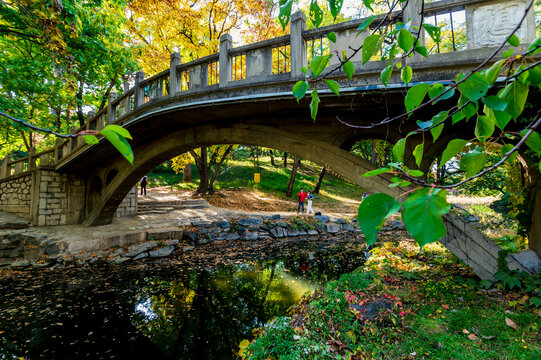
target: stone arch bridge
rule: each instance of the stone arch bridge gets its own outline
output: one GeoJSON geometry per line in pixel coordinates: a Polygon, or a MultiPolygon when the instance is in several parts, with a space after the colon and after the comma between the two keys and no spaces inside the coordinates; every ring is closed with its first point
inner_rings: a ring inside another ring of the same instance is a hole
{"type": "MultiPolygon", "coordinates": [[[[134,138],[131,142],[135,159],[132,167],[104,138],[96,145],[85,144],[80,137],[58,142],[55,148],[38,154],[31,152],[27,158],[16,160],[4,159],[0,174],[0,210],[12,212],[27,218],[35,225],[51,225],[81,223],[90,226],[110,223],[115,216],[134,214],[136,198],[134,187],[142,176],[162,162],[197,147],[219,144],[235,144],[258,145],[290,152],[325,166],[372,192],[383,192],[396,196],[399,190],[388,187],[389,181],[385,176],[366,178],[361,175],[375,167],[370,163],[349,153],[351,146],[360,139],[384,139],[393,143],[417,126],[413,120],[364,129],[353,129],[340,123],[337,118],[359,125],[366,125],[403,112],[403,102],[407,87],[400,81],[400,73],[394,73],[388,88],[384,89],[379,78],[384,62],[372,61],[364,65],[355,57],[356,73],[351,81],[341,72],[331,75],[341,86],[339,97],[322,87],[319,91],[321,100],[317,121],[311,121],[307,99],[296,102],[291,92],[292,85],[304,76],[300,70],[314,54],[359,46],[363,39],[354,31],[363,19],[307,31],[304,14],[297,13],[292,16],[290,35],[234,48],[230,35],[222,35],[219,53],[183,64],[178,53],[171,54],[171,68],[146,79],[143,73],[137,73],[133,86],[120,95],[111,94],[106,108],[96,114],[90,113],[84,127],[73,131],[102,129],[106,124],[118,124],[128,129],[134,138]],[[336,44],[328,43],[325,37],[332,30],[338,35],[336,44]]],[[[424,19],[459,18],[458,29],[451,28],[453,51],[445,53],[434,47],[429,60],[415,56],[407,61],[414,70],[414,81],[449,81],[459,72],[471,70],[483,61],[518,23],[515,13],[523,13],[526,1],[446,0],[425,5],[424,19]],[[480,33],[480,25],[496,20],[499,15],[503,33],[480,33]],[[454,42],[457,30],[467,34],[467,43],[454,42]]],[[[441,242],[476,271],[481,278],[490,278],[497,268],[496,260],[499,247],[455,214],[448,214],[445,219],[449,235],[441,242]]],[[[444,148],[450,139],[461,136],[468,128],[448,125],[437,142],[426,147],[422,167],[428,169],[436,154],[444,148]]],[[[535,23],[532,11],[519,33],[522,42],[528,45],[535,35],[535,23]]],[[[410,1],[403,14],[404,18],[419,22],[421,14],[420,1],[410,1]]],[[[430,118],[438,109],[433,107],[417,116],[430,118]]],[[[541,253],[541,238],[537,237],[531,247],[541,253]]],[[[511,267],[524,268],[515,258],[509,257],[511,267]]],[[[414,139],[407,144],[410,155],[416,143],[414,139]]]]}

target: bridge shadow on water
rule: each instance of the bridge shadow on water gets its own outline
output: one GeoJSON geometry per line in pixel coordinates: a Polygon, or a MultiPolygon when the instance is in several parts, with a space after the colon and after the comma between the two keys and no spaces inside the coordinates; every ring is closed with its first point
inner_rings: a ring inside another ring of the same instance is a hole
{"type": "Polygon", "coordinates": [[[59,269],[49,272],[28,271],[0,280],[0,294],[4,300],[0,307],[0,359],[23,357],[31,359],[233,359],[237,358],[238,344],[244,339],[253,339],[252,330],[266,324],[277,316],[286,315],[288,310],[305,292],[314,290],[326,282],[361,265],[364,259],[364,245],[354,242],[345,247],[323,242],[293,242],[269,257],[253,254],[214,266],[205,263],[176,265],[160,262],[130,267],[115,267],[104,264],[97,268],[59,269]]]}

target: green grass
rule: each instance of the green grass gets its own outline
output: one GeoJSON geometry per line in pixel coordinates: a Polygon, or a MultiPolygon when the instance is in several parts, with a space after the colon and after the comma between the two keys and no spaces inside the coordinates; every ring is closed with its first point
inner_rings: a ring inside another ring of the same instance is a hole
{"type": "MultiPolygon", "coordinates": [[[[291,160],[287,168],[280,166],[271,166],[269,158],[263,158],[260,162],[261,166],[257,169],[250,160],[230,160],[222,166],[214,184],[216,190],[241,187],[247,189],[256,189],[280,198],[284,198],[291,171],[291,160]],[[260,183],[256,184],[253,177],[256,172],[260,172],[260,183]]],[[[323,180],[319,196],[324,197],[327,202],[339,204],[346,199],[361,200],[363,192],[362,188],[341,178],[335,176],[327,172],[323,180]]],[[[176,174],[169,168],[161,165],[148,174],[149,180],[149,187],[162,186],[171,186],[178,189],[197,189],[199,178],[195,165],[192,167],[193,183],[182,183],[182,174],[176,174]]],[[[307,161],[303,160],[297,172],[293,190],[294,197],[301,187],[306,191],[314,188],[318,178],[320,168],[307,161]]]]}

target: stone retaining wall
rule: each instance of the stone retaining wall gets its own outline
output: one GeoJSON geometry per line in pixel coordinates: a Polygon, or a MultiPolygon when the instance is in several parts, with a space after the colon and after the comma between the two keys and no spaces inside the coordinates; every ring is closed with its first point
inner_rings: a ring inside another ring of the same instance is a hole
{"type": "Polygon", "coordinates": [[[136,184],[128,193],[117,209],[115,213],[115,218],[122,217],[135,216],[137,213],[138,186],[136,184]]]}
{"type": "Polygon", "coordinates": [[[30,213],[32,193],[32,173],[28,172],[2,182],[0,182],[0,211],[11,213],[24,218],[30,220],[30,213]]]}

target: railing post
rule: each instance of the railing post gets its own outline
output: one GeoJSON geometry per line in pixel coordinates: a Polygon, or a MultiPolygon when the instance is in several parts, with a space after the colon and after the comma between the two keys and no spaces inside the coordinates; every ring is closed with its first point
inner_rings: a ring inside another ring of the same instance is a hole
{"type": "Polygon", "coordinates": [[[176,93],[181,91],[181,78],[177,72],[177,66],[181,64],[181,55],[177,52],[173,52],[170,57],[170,70],[169,91],[169,95],[173,97],[176,93]]]}
{"type": "Polygon", "coordinates": [[[92,125],[92,120],[94,119],[95,115],[94,111],[89,111],[87,114],[86,126],[86,130],[91,130],[96,130],[96,126],[95,124],[94,129],[92,129],[91,123],[92,125]]]}
{"type": "Polygon", "coordinates": [[[231,82],[232,76],[231,61],[230,63],[229,51],[232,47],[232,37],[228,34],[224,34],[220,37],[219,56],[219,87],[224,87],[228,86],[228,83],[231,82]]]}
{"type": "Polygon", "coordinates": [[[410,30],[415,37],[418,33],[419,30],[421,33],[419,37],[420,46],[425,46],[425,40],[424,31],[421,26],[421,19],[423,6],[422,5],[422,0],[408,0],[407,4],[404,9],[403,16],[403,22],[406,23],[411,19],[412,23],[412,28],[410,30]],[[418,32],[414,30],[413,27],[419,28],[418,32]]]}
{"type": "Polygon", "coordinates": [[[28,166],[27,170],[32,170],[36,168],[36,158],[35,160],[36,149],[35,147],[31,147],[28,152],[28,166]]]}
{"type": "Polygon", "coordinates": [[[5,178],[9,176],[11,175],[9,174],[8,173],[8,164],[10,160],[10,158],[8,154],[3,160],[3,162],[0,168],[0,178],[5,178]]]}
{"type": "Polygon", "coordinates": [[[135,100],[134,108],[136,108],[144,104],[144,97],[145,97],[144,93],[144,89],[141,89],[140,83],[144,80],[144,73],[142,72],[137,72],[135,77],[134,94],[134,102],[135,100]]]}
{"type": "MultiPolygon", "coordinates": [[[[68,152],[71,152],[76,148],[77,144],[77,138],[75,137],[71,137],[69,138],[68,147],[68,152]]],[[[77,131],[77,127],[76,126],[72,126],[70,132],[70,134],[74,135],[77,131]]]]}
{"type": "Polygon", "coordinates": [[[63,141],[61,138],[57,138],[55,142],[54,159],[53,165],[54,164],[60,161],[64,154],[61,153],[61,149],[63,141]]]}
{"type": "Polygon", "coordinates": [[[113,102],[117,99],[118,95],[116,92],[110,92],[109,94],[107,108],[107,123],[110,124],[114,123],[116,119],[116,107],[113,107],[113,102]]]}
{"type": "Polygon", "coordinates": [[[294,79],[302,78],[304,75],[300,69],[307,66],[307,49],[306,42],[303,37],[303,33],[306,29],[306,17],[302,11],[298,11],[291,16],[290,35],[291,63],[291,78],[294,79]]]}

